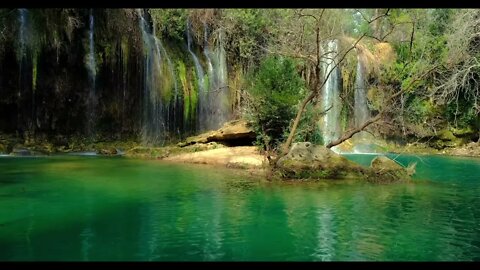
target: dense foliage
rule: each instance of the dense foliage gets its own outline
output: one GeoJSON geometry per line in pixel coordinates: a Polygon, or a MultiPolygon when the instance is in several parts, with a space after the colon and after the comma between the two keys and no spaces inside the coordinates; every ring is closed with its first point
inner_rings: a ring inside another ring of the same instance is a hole
{"type": "Polygon", "coordinates": [[[295,114],[295,108],[300,98],[304,91],[304,83],[297,71],[293,60],[286,58],[273,56],[265,59],[261,64],[257,72],[255,73],[252,86],[249,90],[251,97],[251,120],[254,124],[254,128],[258,136],[258,142],[263,145],[266,149],[274,149],[283,141],[291,120],[295,114]]]}
{"type": "Polygon", "coordinates": [[[98,104],[97,130],[110,134],[119,133],[135,137],[140,131],[142,97],[145,81],[145,45],[141,31],[139,14],[144,13],[149,29],[165,46],[175,78],[161,78],[170,84],[170,93],[161,93],[170,104],[165,114],[179,114],[184,116],[172,125],[172,129],[194,132],[198,125],[199,81],[211,82],[205,50],[219,44],[220,32],[224,35],[223,46],[227,56],[228,86],[235,91],[230,96],[234,116],[243,111],[252,116],[264,144],[274,149],[285,139],[303,99],[313,93],[315,97],[308,100],[294,139],[321,142],[316,124],[322,116],[317,106],[324,80],[325,42],[334,39],[339,40],[338,66],[342,71],[342,127],[345,131],[352,126],[354,86],[358,54],[362,53],[367,69],[368,107],[372,116],[382,111],[382,124],[367,129],[378,135],[416,140],[434,137],[443,129],[465,137],[467,141],[478,140],[480,123],[479,62],[480,11],[448,9],[342,9],[311,9],[305,10],[283,9],[161,9],[134,10],[130,9],[40,9],[24,10],[12,9],[1,9],[0,14],[0,115],[0,131],[20,134],[84,134],[89,119],[84,113],[88,105],[89,88],[87,64],[89,48],[89,13],[95,16],[95,51],[98,104]],[[187,48],[187,29],[192,37],[192,52],[198,55],[206,77],[200,79],[191,55],[187,48]],[[171,101],[173,85],[178,85],[179,101],[171,101]],[[251,74],[245,81],[241,74],[251,74]],[[388,97],[400,92],[393,100],[388,97]]]}

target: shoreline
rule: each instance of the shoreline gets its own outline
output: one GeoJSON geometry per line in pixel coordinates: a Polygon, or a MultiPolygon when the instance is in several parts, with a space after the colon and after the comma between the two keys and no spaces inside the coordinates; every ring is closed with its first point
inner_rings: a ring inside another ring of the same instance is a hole
{"type": "MultiPolygon", "coordinates": [[[[201,153],[212,149],[197,147],[201,149],[190,151],[191,150],[180,151],[170,154],[171,150],[179,147],[173,145],[158,147],[152,147],[144,146],[139,144],[129,149],[123,149],[120,147],[116,147],[117,143],[113,143],[107,148],[116,148],[117,153],[107,153],[108,151],[104,149],[97,151],[93,149],[45,152],[32,149],[32,147],[20,146],[14,148],[27,151],[29,152],[24,154],[11,152],[6,152],[0,151],[0,157],[38,157],[61,156],[86,156],[109,157],[122,157],[155,160],[160,160],[178,163],[187,163],[183,161],[172,161],[173,158],[186,153],[201,153]],[[132,153],[132,151],[140,150],[139,153],[132,153]]],[[[426,151],[413,150],[401,151],[369,152],[339,152],[340,155],[410,155],[456,157],[473,158],[480,158],[480,144],[477,143],[479,153],[469,154],[471,153],[454,153],[459,151],[463,151],[464,147],[449,148],[447,151],[430,148],[426,151]]],[[[214,149],[233,149],[241,147],[256,147],[254,146],[220,146],[214,149]]],[[[204,164],[201,162],[187,162],[191,163],[204,164]]],[[[397,148],[398,150],[402,148],[397,148]]]]}

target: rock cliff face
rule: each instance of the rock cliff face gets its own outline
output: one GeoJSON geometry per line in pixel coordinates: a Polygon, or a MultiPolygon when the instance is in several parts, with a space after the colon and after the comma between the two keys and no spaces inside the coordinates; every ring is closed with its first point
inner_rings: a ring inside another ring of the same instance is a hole
{"type": "Polygon", "coordinates": [[[255,138],[255,134],[253,130],[249,127],[247,122],[244,120],[236,120],[225,123],[220,129],[214,131],[210,131],[199,135],[187,138],[185,142],[178,143],[178,146],[182,147],[195,144],[202,144],[212,142],[216,142],[224,144],[229,146],[248,145],[252,145],[255,138]]]}

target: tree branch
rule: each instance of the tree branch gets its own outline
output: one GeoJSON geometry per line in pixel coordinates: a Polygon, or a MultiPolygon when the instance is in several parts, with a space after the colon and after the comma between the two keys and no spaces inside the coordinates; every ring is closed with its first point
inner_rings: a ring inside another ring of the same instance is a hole
{"type": "MultiPolygon", "coordinates": [[[[354,135],[364,130],[365,128],[381,119],[381,118],[387,111],[388,106],[382,109],[376,116],[368,120],[359,127],[357,128],[351,129],[343,134],[340,138],[330,143],[325,147],[330,148],[340,144],[349,139],[354,135]]],[[[390,96],[384,104],[389,104],[397,97],[401,95],[410,90],[414,83],[420,80],[426,76],[438,67],[436,64],[435,66],[428,70],[420,76],[409,83],[405,88],[390,96]]]]}
{"type": "Polygon", "coordinates": [[[298,111],[289,135],[282,149],[282,155],[278,155],[281,156],[287,153],[295,135],[295,133],[307,104],[317,95],[319,90],[324,86],[331,74],[345,58],[350,51],[352,51],[366,34],[364,34],[359,38],[358,38],[354,44],[345,52],[340,60],[336,62],[334,66],[325,77],[320,87],[318,87],[319,83],[319,78],[317,78],[316,83],[314,88],[311,92],[309,96],[304,99],[298,111]]]}

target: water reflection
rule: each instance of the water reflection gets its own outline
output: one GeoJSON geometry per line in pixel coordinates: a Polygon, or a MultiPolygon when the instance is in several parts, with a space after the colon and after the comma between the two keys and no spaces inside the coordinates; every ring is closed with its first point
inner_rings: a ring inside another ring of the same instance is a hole
{"type": "Polygon", "coordinates": [[[318,222],[318,232],[317,237],[318,245],[315,250],[314,257],[319,260],[324,261],[328,261],[332,260],[333,256],[334,248],[333,249],[334,241],[334,237],[333,239],[334,234],[332,226],[332,216],[331,211],[328,207],[324,209],[319,209],[317,218],[318,222]]]}
{"type": "Polygon", "coordinates": [[[84,229],[80,232],[81,246],[82,261],[90,261],[90,251],[92,247],[92,239],[95,235],[92,226],[92,221],[93,201],[92,194],[85,190],[85,187],[82,191],[83,197],[85,204],[85,211],[84,215],[85,225],[84,229]]]}
{"type": "MultiPolygon", "coordinates": [[[[264,183],[230,175],[225,171],[121,159],[77,158],[70,160],[63,159],[8,161],[8,166],[0,162],[0,174],[17,184],[0,186],[1,197],[0,222],[2,226],[0,232],[0,260],[102,260],[143,261],[262,260],[317,260],[321,261],[352,260],[476,260],[480,251],[480,183],[473,178],[432,181],[417,181],[406,184],[377,185],[363,184],[300,184],[264,183]],[[26,192],[19,192],[23,186],[26,192]]],[[[462,175],[478,175],[476,162],[469,165],[455,163],[448,170],[468,170],[462,175]]],[[[447,160],[428,159],[435,170],[447,160]]],[[[437,171],[420,166],[421,173],[436,175],[437,171]]]]}

